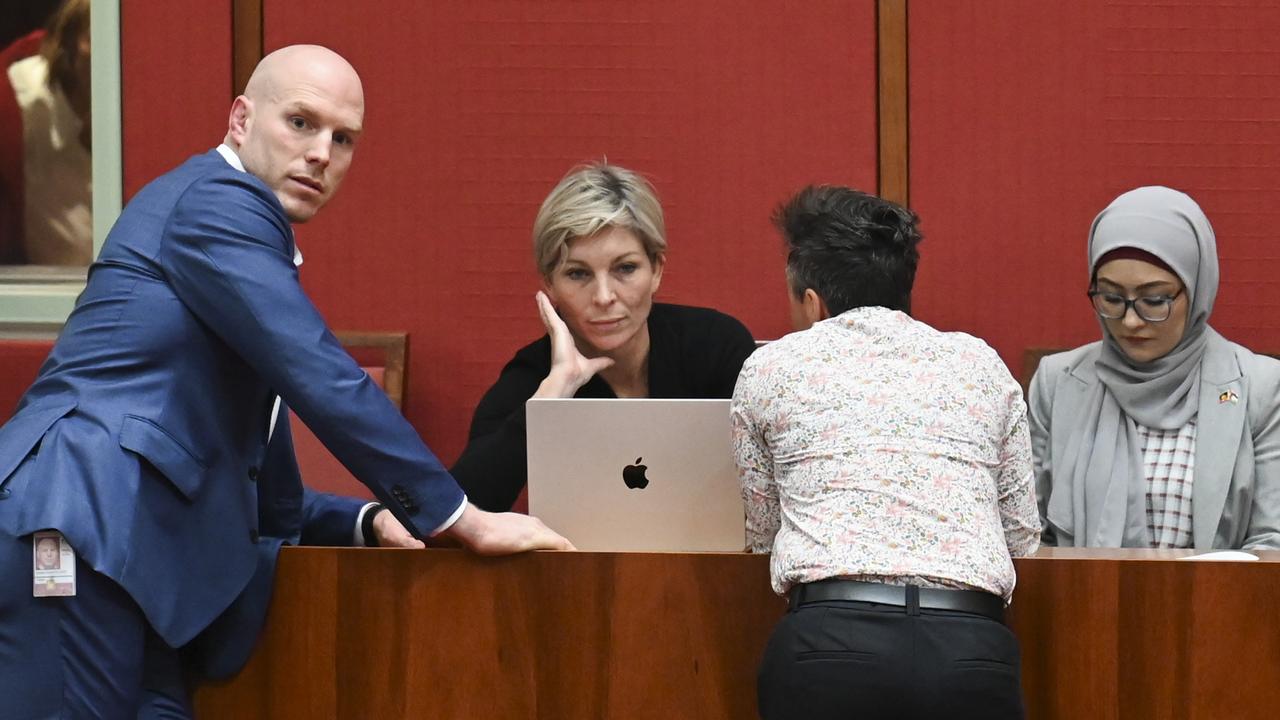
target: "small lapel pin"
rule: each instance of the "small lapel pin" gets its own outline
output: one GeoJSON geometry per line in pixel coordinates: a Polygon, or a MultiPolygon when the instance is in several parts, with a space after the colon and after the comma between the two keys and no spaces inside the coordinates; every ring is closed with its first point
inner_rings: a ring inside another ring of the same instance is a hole
{"type": "Polygon", "coordinates": [[[1219,394],[1218,401],[1221,404],[1229,402],[1234,404],[1239,402],[1239,396],[1234,390],[1226,390],[1219,394]]]}

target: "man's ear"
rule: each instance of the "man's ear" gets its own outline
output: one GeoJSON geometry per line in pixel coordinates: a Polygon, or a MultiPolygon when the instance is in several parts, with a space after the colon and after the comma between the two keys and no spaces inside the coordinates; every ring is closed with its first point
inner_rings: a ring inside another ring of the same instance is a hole
{"type": "Polygon", "coordinates": [[[253,103],[246,96],[240,95],[235,98],[231,107],[228,123],[228,138],[232,140],[238,148],[243,143],[248,132],[252,119],[253,103]]]}
{"type": "Polygon", "coordinates": [[[830,314],[825,303],[819,295],[811,288],[806,288],[803,295],[801,302],[805,318],[811,325],[829,318],[830,314]]]}

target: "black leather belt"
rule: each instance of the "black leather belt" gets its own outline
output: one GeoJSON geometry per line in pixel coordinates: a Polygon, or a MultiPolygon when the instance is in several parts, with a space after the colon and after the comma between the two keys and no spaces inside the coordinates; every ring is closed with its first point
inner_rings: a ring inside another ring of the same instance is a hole
{"type": "Polygon", "coordinates": [[[900,586],[869,582],[837,579],[832,579],[794,586],[790,592],[790,607],[794,609],[805,604],[836,600],[868,602],[903,607],[910,612],[914,607],[921,608],[958,611],[979,614],[1000,622],[1004,622],[1004,604],[1002,598],[990,593],[974,590],[957,590],[922,588],[912,585],[900,586]]]}

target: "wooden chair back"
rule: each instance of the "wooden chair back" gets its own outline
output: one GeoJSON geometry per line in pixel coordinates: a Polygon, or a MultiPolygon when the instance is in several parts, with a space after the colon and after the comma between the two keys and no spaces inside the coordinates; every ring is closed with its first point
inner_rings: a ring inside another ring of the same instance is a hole
{"type": "MultiPolygon", "coordinates": [[[[336,332],[335,334],[344,347],[370,376],[386,393],[397,408],[402,408],[405,393],[408,344],[407,334],[402,332],[336,332]]],[[[310,429],[291,410],[290,419],[296,457],[304,483],[316,490],[356,497],[373,499],[371,492],[353,476],[323,445],[310,429]]]]}

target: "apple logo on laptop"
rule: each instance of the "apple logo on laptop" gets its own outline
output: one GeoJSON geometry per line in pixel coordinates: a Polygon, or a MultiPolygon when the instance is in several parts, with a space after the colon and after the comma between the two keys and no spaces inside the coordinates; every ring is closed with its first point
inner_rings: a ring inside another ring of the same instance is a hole
{"type": "Polygon", "coordinates": [[[646,465],[640,464],[643,457],[638,457],[634,464],[625,466],[622,473],[625,485],[630,489],[644,489],[649,484],[649,480],[645,474],[647,469],[646,465]]]}

